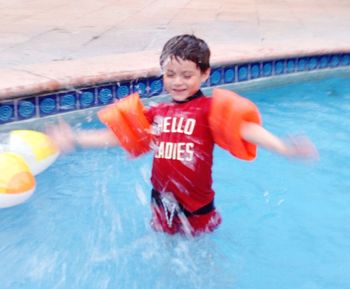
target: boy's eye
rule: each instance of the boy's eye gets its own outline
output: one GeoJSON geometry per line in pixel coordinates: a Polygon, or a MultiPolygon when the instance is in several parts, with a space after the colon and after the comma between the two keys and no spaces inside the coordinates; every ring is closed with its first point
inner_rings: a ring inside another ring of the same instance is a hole
{"type": "Polygon", "coordinates": [[[185,79],[189,79],[193,76],[191,75],[189,75],[187,74],[183,76],[185,79]]]}
{"type": "Polygon", "coordinates": [[[166,75],[165,73],[166,77],[171,78],[175,76],[175,74],[171,73],[166,73],[166,75]]]}

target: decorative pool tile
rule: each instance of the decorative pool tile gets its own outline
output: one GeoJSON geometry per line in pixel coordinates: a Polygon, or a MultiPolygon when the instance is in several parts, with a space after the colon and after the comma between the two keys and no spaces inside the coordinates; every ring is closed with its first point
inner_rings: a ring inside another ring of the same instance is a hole
{"type": "Polygon", "coordinates": [[[252,63],[250,66],[250,71],[251,79],[255,79],[261,77],[261,63],[259,62],[255,62],[257,63],[252,63]]]}
{"type": "Polygon", "coordinates": [[[286,73],[291,73],[295,72],[296,66],[296,59],[294,58],[290,59],[287,59],[286,62],[286,73]]]}
{"type": "Polygon", "coordinates": [[[300,72],[307,71],[308,69],[308,57],[302,57],[297,60],[297,68],[296,68],[298,72],[300,72]]]}
{"type": "Polygon", "coordinates": [[[163,81],[162,77],[156,77],[154,78],[150,78],[149,81],[149,97],[159,95],[163,92],[163,81]]]}
{"type": "Polygon", "coordinates": [[[10,102],[6,102],[0,103],[0,124],[5,124],[3,123],[11,122],[16,120],[15,115],[15,108],[14,101],[8,101],[10,102]]]}
{"type": "Polygon", "coordinates": [[[316,56],[312,57],[309,58],[309,62],[308,64],[309,70],[314,70],[318,68],[319,64],[319,62],[320,58],[316,56]]]}
{"type": "Polygon", "coordinates": [[[120,82],[116,84],[115,88],[116,98],[119,99],[126,97],[127,95],[131,94],[131,85],[130,81],[125,81],[127,82],[120,82]]]}
{"type": "Polygon", "coordinates": [[[97,95],[97,104],[100,105],[106,105],[111,103],[114,102],[115,98],[115,92],[114,85],[105,85],[97,87],[96,91],[97,95]]]}
{"type": "Polygon", "coordinates": [[[272,61],[267,61],[262,63],[262,75],[265,77],[272,76],[273,70],[273,65],[272,61]]]}
{"type": "Polygon", "coordinates": [[[340,59],[341,61],[340,55],[336,54],[337,55],[333,55],[330,57],[330,61],[329,63],[330,67],[334,68],[339,66],[340,64],[340,59]]]}
{"type": "MultiPolygon", "coordinates": [[[[164,93],[164,84],[161,76],[153,76],[153,77],[138,79],[133,79],[100,85],[76,88],[69,91],[60,91],[48,94],[24,97],[12,100],[6,100],[0,101],[0,125],[11,122],[24,120],[41,117],[99,106],[106,105],[124,97],[134,92],[138,92],[142,98],[148,98],[164,93]]],[[[350,53],[336,53],[332,54],[317,55],[304,57],[294,57],[257,61],[246,63],[232,64],[212,67],[210,75],[207,81],[202,84],[202,87],[211,87],[238,82],[254,80],[264,77],[271,77],[281,75],[321,69],[327,69],[348,66],[350,66],[350,53]]]]}
{"type": "Polygon", "coordinates": [[[350,65],[350,54],[343,54],[341,57],[340,63],[343,67],[344,66],[350,65]]]}
{"type": "Polygon", "coordinates": [[[238,81],[245,81],[249,79],[249,73],[248,64],[243,64],[238,66],[238,81]]]}
{"type": "Polygon", "coordinates": [[[68,91],[70,92],[65,92],[57,94],[58,100],[58,108],[59,112],[65,112],[72,111],[78,109],[78,100],[77,96],[76,91],[68,91]]]}
{"type": "Polygon", "coordinates": [[[210,86],[216,86],[221,84],[222,82],[222,69],[221,67],[219,68],[215,68],[211,70],[210,79],[210,86]]]}
{"type": "Polygon", "coordinates": [[[96,106],[96,88],[88,88],[84,89],[81,89],[77,90],[77,99],[79,104],[79,108],[81,109],[90,108],[96,106]]]}
{"type": "Polygon", "coordinates": [[[41,96],[38,98],[39,112],[39,116],[42,117],[52,115],[58,113],[58,111],[57,94],[54,94],[50,95],[41,96]]]}
{"type": "Polygon", "coordinates": [[[274,69],[275,75],[280,75],[284,73],[285,71],[285,60],[278,60],[274,61],[274,69]]]}
{"type": "Polygon", "coordinates": [[[138,92],[141,98],[148,98],[150,94],[149,91],[148,80],[146,79],[139,79],[141,80],[136,80],[132,82],[132,91],[134,92],[138,92]]]}
{"type": "Polygon", "coordinates": [[[236,80],[236,67],[233,65],[229,66],[225,66],[223,69],[223,83],[227,84],[230,83],[234,83],[236,80]]]}
{"type": "MultiPolygon", "coordinates": [[[[36,98],[34,97],[32,97],[30,98],[21,99],[17,100],[17,116],[19,120],[23,120],[28,119],[35,117],[36,117],[37,113],[36,107],[37,108],[36,102],[36,98]]],[[[0,114],[1,116],[1,112],[0,114]]]]}
{"type": "Polygon", "coordinates": [[[319,67],[320,69],[324,68],[328,68],[329,64],[329,59],[331,58],[327,55],[324,55],[320,57],[319,67]]]}

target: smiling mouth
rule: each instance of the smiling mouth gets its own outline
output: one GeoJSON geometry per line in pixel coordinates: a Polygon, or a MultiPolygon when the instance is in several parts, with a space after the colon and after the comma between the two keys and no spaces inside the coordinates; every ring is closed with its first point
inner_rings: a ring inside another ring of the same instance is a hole
{"type": "Polygon", "coordinates": [[[186,89],[173,89],[174,92],[182,92],[186,91],[186,89]]]}

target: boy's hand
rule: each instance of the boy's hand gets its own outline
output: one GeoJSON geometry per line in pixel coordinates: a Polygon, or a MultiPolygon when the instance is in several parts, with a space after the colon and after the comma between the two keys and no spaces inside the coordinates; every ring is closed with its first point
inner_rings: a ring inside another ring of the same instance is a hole
{"type": "Polygon", "coordinates": [[[296,158],[308,160],[317,160],[319,155],[315,146],[306,136],[290,137],[286,140],[282,140],[261,126],[253,123],[246,122],[242,125],[241,132],[243,138],[247,141],[255,144],[261,147],[274,152],[290,158],[296,158]]]}
{"type": "Polygon", "coordinates": [[[46,133],[59,148],[60,148],[61,152],[67,153],[73,151],[75,148],[75,136],[74,132],[68,123],[65,122],[61,120],[57,125],[48,125],[46,128],[46,133]]]}
{"type": "Polygon", "coordinates": [[[316,160],[320,157],[319,156],[318,152],[314,144],[305,136],[290,136],[285,142],[286,149],[285,154],[288,157],[303,159],[308,160],[316,160]]]}

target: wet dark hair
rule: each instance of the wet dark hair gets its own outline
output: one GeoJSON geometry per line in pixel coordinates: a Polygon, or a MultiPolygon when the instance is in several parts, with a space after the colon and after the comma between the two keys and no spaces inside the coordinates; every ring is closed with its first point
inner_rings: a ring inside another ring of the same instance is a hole
{"type": "Polygon", "coordinates": [[[168,58],[172,59],[173,58],[177,59],[188,60],[194,62],[201,71],[201,72],[205,72],[210,66],[209,60],[210,58],[210,50],[206,42],[200,39],[193,35],[183,34],[174,37],[167,41],[164,46],[160,58],[160,64],[162,68],[164,64],[168,58]]]}

